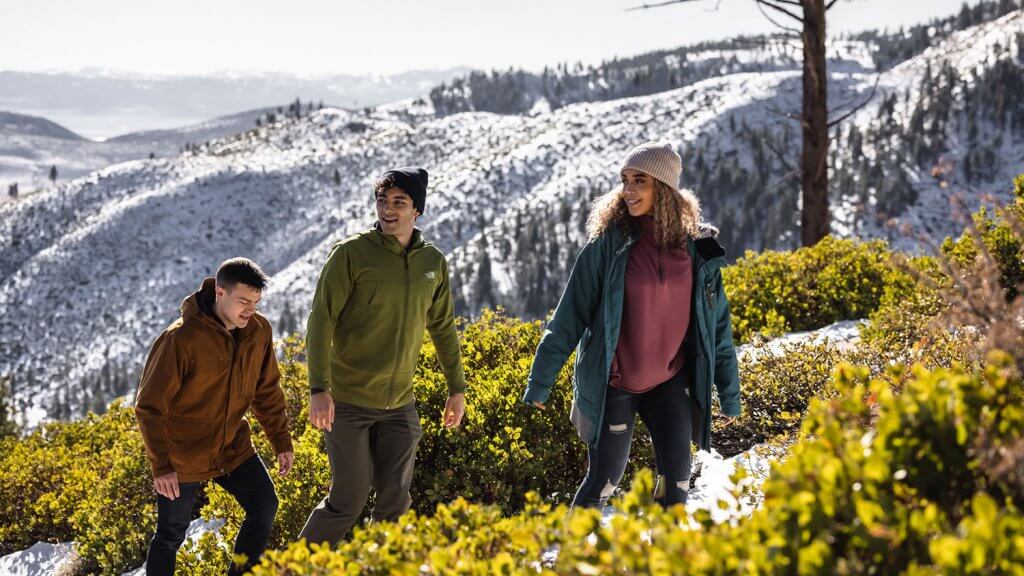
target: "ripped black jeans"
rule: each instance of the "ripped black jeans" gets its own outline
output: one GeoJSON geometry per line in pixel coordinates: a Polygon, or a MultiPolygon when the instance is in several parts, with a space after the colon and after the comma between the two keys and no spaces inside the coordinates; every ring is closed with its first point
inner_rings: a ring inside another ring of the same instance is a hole
{"type": "Polygon", "coordinates": [[[659,490],[658,502],[664,506],[686,502],[691,469],[691,452],[693,413],[696,405],[689,395],[685,381],[685,368],[677,376],[644,393],[632,393],[610,386],[606,392],[603,422],[596,447],[591,447],[588,452],[588,471],[574,498],[573,506],[590,507],[603,507],[620,482],[628,462],[636,415],[639,414],[651,435],[659,473],[664,475],[665,491],[659,490]]]}

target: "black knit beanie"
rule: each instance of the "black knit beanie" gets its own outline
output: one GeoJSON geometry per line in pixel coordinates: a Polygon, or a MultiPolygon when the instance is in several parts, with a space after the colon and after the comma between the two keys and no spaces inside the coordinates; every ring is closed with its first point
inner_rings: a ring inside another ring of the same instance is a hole
{"type": "Polygon", "coordinates": [[[406,192],[411,198],[416,209],[422,214],[425,212],[425,199],[428,182],[428,173],[423,167],[401,167],[388,170],[382,173],[377,177],[376,181],[379,182],[385,178],[389,178],[394,182],[394,186],[406,192]]]}

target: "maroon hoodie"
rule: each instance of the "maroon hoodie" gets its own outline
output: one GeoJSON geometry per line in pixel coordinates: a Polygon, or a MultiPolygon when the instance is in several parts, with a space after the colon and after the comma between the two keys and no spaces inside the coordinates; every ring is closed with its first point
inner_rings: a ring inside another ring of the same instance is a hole
{"type": "Polygon", "coordinates": [[[692,261],[687,249],[671,250],[658,247],[654,240],[654,222],[651,216],[638,217],[641,233],[639,239],[632,245],[626,270],[624,302],[619,340],[612,363],[609,385],[634,393],[645,392],[670,379],[678,373],[683,364],[682,346],[690,319],[693,276],[692,261]]]}

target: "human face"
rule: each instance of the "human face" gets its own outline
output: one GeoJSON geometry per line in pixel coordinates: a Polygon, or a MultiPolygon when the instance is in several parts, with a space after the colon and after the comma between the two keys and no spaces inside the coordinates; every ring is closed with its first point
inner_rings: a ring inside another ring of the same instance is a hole
{"type": "Polygon", "coordinates": [[[653,214],[655,191],[654,178],[643,172],[631,169],[624,169],[621,174],[622,189],[621,194],[626,203],[629,214],[634,217],[653,214]]]}
{"type": "Polygon", "coordinates": [[[245,328],[257,310],[262,298],[260,290],[242,283],[238,283],[233,286],[224,287],[216,286],[216,309],[218,317],[224,322],[227,329],[231,330],[235,328],[245,328]]]}
{"type": "Polygon", "coordinates": [[[403,238],[411,236],[417,219],[421,213],[414,208],[412,199],[408,194],[399,188],[394,187],[376,194],[376,207],[379,223],[383,232],[398,238],[403,238]]]}

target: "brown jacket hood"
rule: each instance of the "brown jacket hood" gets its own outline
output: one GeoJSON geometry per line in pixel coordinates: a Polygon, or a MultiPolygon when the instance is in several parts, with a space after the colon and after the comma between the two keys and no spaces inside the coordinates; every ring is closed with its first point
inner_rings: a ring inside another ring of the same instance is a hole
{"type": "Polygon", "coordinates": [[[264,316],[256,312],[246,327],[233,337],[212,311],[215,281],[208,277],[196,292],[185,298],[181,306],[181,317],[169,326],[152,345],[142,376],[136,400],[136,413],[154,476],[176,471],[180,482],[206,480],[229,472],[254,454],[246,412],[251,410],[264,429],[277,453],[293,451],[270,324],[264,316]]]}

